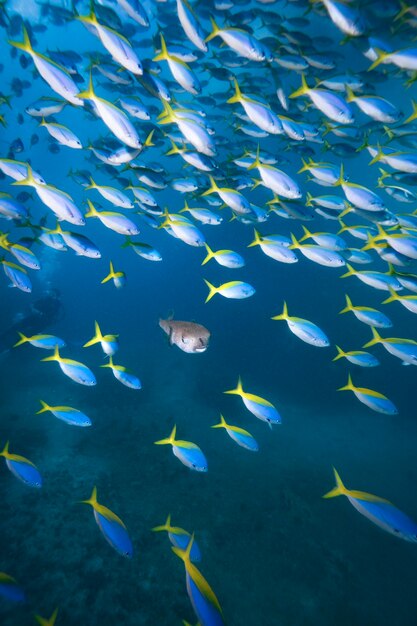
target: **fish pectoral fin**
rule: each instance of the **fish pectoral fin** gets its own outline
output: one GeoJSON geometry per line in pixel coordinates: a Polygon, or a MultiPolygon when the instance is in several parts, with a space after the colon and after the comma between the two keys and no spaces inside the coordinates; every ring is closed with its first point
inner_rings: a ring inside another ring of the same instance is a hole
{"type": "Polygon", "coordinates": [[[169,331],[168,336],[169,345],[172,346],[174,344],[173,337],[173,331],[172,327],[169,327],[169,331]]]}

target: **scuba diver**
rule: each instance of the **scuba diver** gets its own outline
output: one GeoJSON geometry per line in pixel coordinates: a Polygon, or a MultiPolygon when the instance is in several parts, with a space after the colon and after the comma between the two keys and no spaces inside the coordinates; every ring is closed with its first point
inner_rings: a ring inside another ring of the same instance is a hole
{"type": "Polygon", "coordinates": [[[17,341],[19,332],[29,336],[40,333],[45,329],[63,318],[64,314],[63,306],[60,297],[60,291],[54,287],[44,292],[42,296],[32,304],[28,312],[22,316],[6,330],[0,334],[0,354],[10,350],[17,341]]]}

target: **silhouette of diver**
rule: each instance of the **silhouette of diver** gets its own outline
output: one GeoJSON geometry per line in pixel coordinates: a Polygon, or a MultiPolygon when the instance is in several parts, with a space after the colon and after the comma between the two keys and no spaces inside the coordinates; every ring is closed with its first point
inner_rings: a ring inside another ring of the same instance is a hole
{"type": "Polygon", "coordinates": [[[43,296],[32,304],[29,311],[25,315],[6,330],[0,334],[0,354],[11,349],[18,339],[18,331],[28,336],[41,333],[46,328],[63,318],[64,314],[63,306],[60,297],[60,291],[54,287],[44,292],[43,296]]]}

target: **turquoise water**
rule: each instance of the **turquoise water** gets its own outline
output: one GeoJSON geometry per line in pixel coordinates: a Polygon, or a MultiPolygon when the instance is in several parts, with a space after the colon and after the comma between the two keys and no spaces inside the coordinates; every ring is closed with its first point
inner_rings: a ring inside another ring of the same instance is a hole
{"type": "MultiPolygon", "coordinates": [[[[299,262],[289,266],[266,257],[258,247],[248,248],[255,227],[263,234],[302,235],[301,222],[313,232],[337,232],[341,224],[314,213],[313,221],[286,219],[270,212],[267,223],[242,223],[227,209],[211,208],[224,218],[221,226],[198,226],[213,249],[231,248],[244,256],[247,265],[234,271],[211,262],[201,268],[205,252],[148,226],[139,214],[112,206],[94,191],[87,191],[68,176],[69,169],[87,169],[98,183],[124,189],[124,179],[135,180],[131,171],[105,167],[87,149],[78,151],[62,146],[52,154],[48,134],[24,109],[37,98],[56,96],[30,65],[25,68],[6,39],[22,41],[17,12],[34,28],[32,41],[35,51],[76,50],[83,58],[77,65],[81,77],[88,79],[88,53],[109,55],[94,36],[75,20],[56,25],[53,13],[41,19],[37,4],[7,2],[1,35],[2,93],[11,96],[11,109],[3,102],[2,157],[7,158],[12,141],[20,137],[24,147],[13,158],[30,163],[50,183],[69,193],[84,213],[87,197],[103,209],[122,212],[134,220],[142,232],[134,238],[160,250],[164,261],[153,264],[121,246],[125,239],[90,218],[83,228],[62,221],[62,229],[87,235],[102,252],[99,260],[50,249],[37,240],[29,244],[43,266],[40,271],[27,270],[34,286],[31,293],[8,288],[8,278],[1,278],[1,443],[10,440],[10,450],[35,462],[43,477],[42,490],[31,489],[14,478],[1,460],[0,479],[0,570],[14,577],[26,594],[26,602],[18,605],[0,597],[0,623],[9,626],[32,624],[35,613],[48,618],[59,605],[57,624],[134,625],[197,623],[186,590],[183,563],[172,553],[166,533],[151,532],[171,514],[173,524],[194,533],[203,554],[199,568],[219,599],[226,625],[415,625],[414,573],[417,561],[416,546],[382,532],[351,507],[346,498],[323,500],[321,496],[334,486],[332,466],[336,466],[347,486],[386,498],[417,520],[414,484],[417,479],[414,385],[416,371],[376,346],[369,350],[380,359],[380,367],[365,369],[334,361],[336,343],[347,350],[360,349],[371,337],[371,330],[351,314],[339,315],[347,292],[355,304],[378,308],[390,317],[394,328],[380,330],[383,337],[417,338],[413,314],[397,303],[381,306],[388,293],[362,284],[355,278],[339,278],[347,269],[322,267],[298,254],[299,262]],[[89,388],[67,379],[56,364],[39,362],[50,353],[31,346],[11,347],[39,299],[53,289],[58,289],[62,311],[30,331],[54,334],[68,342],[61,355],[87,364],[97,377],[97,385],[89,388]],[[124,559],[104,541],[90,507],[80,504],[97,485],[99,501],[121,517],[135,546],[133,560],[124,559]],[[211,330],[210,346],[205,354],[186,354],[170,344],[157,322],[172,313],[177,320],[196,321],[211,330]],[[130,390],[114,379],[99,346],[82,348],[92,336],[96,319],[104,332],[119,334],[120,348],[113,360],[131,369],[141,380],[142,390],[130,390]],[[208,459],[208,473],[196,473],[183,466],[167,446],[155,446],[154,441],[167,437],[176,423],[178,437],[198,444],[208,459]],[[297,339],[282,322],[269,319],[280,313],[285,299],[291,315],[311,320],[327,333],[331,346],[320,350],[297,339]],[[222,394],[235,386],[240,375],[246,390],[270,400],[282,415],[282,424],[270,428],[247,411],[239,397],[222,394]],[[371,411],[351,394],[336,391],[345,384],[350,370],[355,385],[380,391],[395,403],[400,413],[392,416],[371,411]],[[88,414],[94,425],[85,429],[68,426],[48,413],[37,415],[41,399],[52,405],[70,405],[88,414]],[[208,291],[203,278],[216,285],[238,279],[255,286],[257,294],[245,300],[227,300],[218,295],[205,305],[208,291]],[[211,430],[222,412],[227,421],[248,430],[260,445],[255,454],[236,446],[223,430],[211,430]],[[111,261],[128,276],[123,290],[102,282],[111,261]],[[29,83],[22,93],[10,84],[16,77],[29,83]],[[32,134],[37,133],[40,142],[30,147],[32,134]]],[[[201,95],[214,96],[215,105],[200,104],[198,97],[180,91],[163,62],[161,75],[180,104],[204,110],[218,146],[216,180],[227,174],[225,186],[236,188],[237,176],[259,176],[231,164],[248,147],[255,152],[259,139],[239,133],[233,111],[243,113],[241,106],[224,103],[234,93],[231,83],[211,78],[210,69],[221,64],[211,53],[224,51],[216,38],[205,55],[190,64],[203,85],[201,95]]],[[[334,70],[307,69],[307,82],[350,71],[365,81],[363,92],[388,98],[407,118],[416,89],[403,87],[408,75],[389,64],[367,73],[370,63],[352,41],[340,47],[342,36],[324,10],[307,14],[308,25],[300,29],[305,35],[330,37],[327,47],[315,47],[336,62],[334,70]]],[[[348,160],[314,142],[295,142],[282,135],[259,138],[261,149],[284,161],[274,164],[296,179],[304,195],[342,194],[341,189],[320,187],[298,173],[307,146],[315,160],[345,165],[350,180],[369,187],[383,198],[391,214],[411,213],[417,205],[396,202],[376,186],[379,172],[364,149],[348,160]]],[[[168,186],[162,191],[151,189],[161,206],[176,214],[187,200],[191,206],[208,206],[198,194],[209,186],[207,175],[185,165],[180,156],[164,157],[171,144],[157,129],[176,131],[176,126],[157,126],[162,102],[135,83],[133,91],[152,111],[150,122],[134,121],[142,140],[153,127],[158,145],[145,149],[135,162],[162,165],[169,186],[174,177],[196,177],[200,191],[183,195],[168,186]]],[[[287,96],[301,85],[299,72],[229,54],[242,66],[229,68],[245,92],[266,100],[274,111],[317,126],[323,135],[325,115],[313,107],[303,110],[306,97],[290,101],[288,114],[279,106],[270,72],[276,70],[287,96]]],[[[238,4],[223,10],[205,2],[194,6],[206,34],[210,33],[209,12],[223,25],[227,20],[248,29],[259,39],[278,37],[278,25],[297,30],[283,19],[303,16],[308,3],[238,4]]],[[[157,20],[168,42],[195,50],[179,26],[174,2],[144,4],[151,21],[150,31],[138,26],[111,2],[104,17],[112,23],[116,12],[130,41],[154,38],[158,49],[157,20]]],[[[412,46],[413,25],[400,20],[397,35],[388,30],[399,3],[387,2],[360,6],[367,20],[367,35],[379,35],[395,49],[412,46]]],[[[53,118],[72,129],[84,144],[112,137],[102,121],[75,107],[68,106],[53,118]]],[[[11,186],[12,178],[2,177],[1,190],[16,197],[23,190],[32,195],[25,203],[36,226],[45,214],[48,228],[55,228],[54,215],[39,201],[33,188],[11,186]]],[[[362,144],[364,127],[372,130],[369,144],[387,141],[381,123],[373,123],[352,104],[360,137],[349,143],[356,148],[362,144]]],[[[97,93],[112,101],[128,89],[113,87],[95,70],[93,78],[97,93]]],[[[37,232],[1,218],[1,228],[14,242],[37,232]]],[[[263,209],[273,193],[262,187],[241,193],[263,209]]],[[[141,61],[155,56],[152,40],[135,48],[141,61]]],[[[372,251],[372,264],[354,267],[385,272],[388,266],[372,251]]],[[[347,215],[348,224],[372,224],[361,213],[347,215]]],[[[394,141],[388,147],[413,153],[414,149],[394,141]]],[[[364,243],[343,234],[352,248],[364,243]]],[[[78,13],[86,15],[89,7],[76,2],[78,13]]],[[[398,271],[415,273],[414,262],[398,271]]],[[[331,144],[344,140],[327,134],[331,144]]]]}

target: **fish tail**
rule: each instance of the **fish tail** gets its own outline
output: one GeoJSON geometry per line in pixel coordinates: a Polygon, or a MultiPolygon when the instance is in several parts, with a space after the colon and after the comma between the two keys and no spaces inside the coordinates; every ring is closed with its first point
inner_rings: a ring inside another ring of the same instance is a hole
{"type": "Polygon", "coordinates": [[[97,185],[93,179],[91,175],[89,178],[90,180],[90,184],[84,188],[86,189],[84,190],[90,190],[98,187],[97,186],[97,185]]]}
{"type": "Polygon", "coordinates": [[[306,199],[305,203],[306,207],[308,207],[312,206],[313,202],[312,204],[313,197],[311,193],[309,192],[307,192],[306,195],[306,199]]]}
{"type": "Polygon", "coordinates": [[[402,123],[405,124],[409,123],[413,121],[417,118],[417,105],[416,101],[412,100],[412,105],[413,111],[411,115],[402,123]]]}
{"type": "Polygon", "coordinates": [[[169,54],[167,49],[165,40],[162,33],[160,34],[161,44],[161,52],[153,58],[153,61],[159,61],[166,60],[169,58],[169,54]]]}
{"type": "Polygon", "coordinates": [[[373,48],[377,56],[377,58],[370,66],[367,71],[371,71],[372,70],[381,64],[386,58],[389,54],[389,53],[382,50],[376,47],[373,48]]]}
{"type": "MultiPolygon", "coordinates": [[[[345,178],[344,177],[344,167],[343,163],[341,163],[340,168],[340,172],[339,177],[333,186],[340,186],[346,182],[345,178]]],[[[339,217],[341,217],[340,215],[339,217]]]]}
{"type": "MultiPolygon", "coordinates": [[[[101,365],[100,366],[100,367],[105,368],[109,368],[113,369],[114,365],[112,356],[110,356],[109,359],[108,363],[101,365]]],[[[119,366],[118,366],[116,367],[121,367],[119,366]]]]}
{"type": "Polygon", "coordinates": [[[219,189],[213,177],[211,176],[209,176],[210,187],[204,192],[200,195],[205,196],[215,192],[219,189]]]}
{"type": "Polygon", "coordinates": [[[153,532],[167,531],[168,533],[171,529],[171,514],[169,514],[165,523],[165,524],[154,527],[152,529],[153,532]]]}
{"type": "Polygon", "coordinates": [[[20,340],[16,343],[15,343],[13,347],[17,347],[29,341],[29,338],[24,335],[23,333],[19,332],[18,333],[20,337],[20,340]]]}
{"type": "Polygon", "coordinates": [[[259,232],[255,228],[254,230],[254,239],[248,246],[248,247],[252,247],[258,245],[262,243],[262,239],[259,232]]]}
{"type": "Polygon", "coordinates": [[[346,85],[345,87],[347,96],[344,100],[348,103],[350,103],[354,101],[356,97],[352,89],[349,85],[346,85]]]}
{"type": "Polygon", "coordinates": [[[292,99],[306,94],[309,90],[309,88],[306,82],[305,76],[303,72],[301,75],[301,80],[302,82],[301,87],[288,96],[290,97],[288,98],[292,99]]]}
{"type": "Polygon", "coordinates": [[[345,295],[346,303],[346,307],[339,311],[339,314],[341,314],[349,312],[353,310],[353,307],[352,302],[350,298],[346,293],[345,295]]]}
{"type": "Polygon", "coordinates": [[[172,550],[184,563],[190,563],[190,557],[191,551],[194,541],[194,532],[191,536],[190,540],[187,545],[186,549],[176,548],[178,547],[173,547],[172,550]]]}
{"type": "Polygon", "coordinates": [[[210,427],[213,428],[226,428],[227,426],[227,424],[223,416],[224,415],[220,415],[220,423],[216,424],[210,427]]]}
{"type": "Polygon", "coordinates": [[[372,165],[380,161],[384,154],[383,154],[381,146],[378,145],[378,150],[376,154],[371,160],[368,165],[372,165]]]}
{"type": "Polygon", "coordinates": [[[114,267],[113,266],[112,261],[110,261],[110,271],[108,275],[101,281],[101,284],[103,284],[109,281],[113,278],[115,277],[114,267]]]}
{"type": "Polygon", "coordinates": [[[205,303],[209,302],[214,295],[218,292],[218,288],[217,288],[208,281],[204,279],[204,281],[209,288],[209,293],[205,301],[205,303]]]}
{"type": "Polygon", "coordinates": [[[214,38],[219,34],[220,30],[213,17],[211,15],[210,17],[210,22],[212,27],[212,31],[205,40],[206,43],[210,41],[214,38]]]}
{"type": "Polygon", "coordinates": [[[347,490],[342,481],[338,473],[334,467],[333,469],[334,473],[336,482],[336,486],[331,490],[322,496],[322,497],[326,499],[336,497],[342,495],[347,495],[347,490]]]}
{"type": "Polygon", "coordinates": [[[42,362],[54,361],[58,361],[58,363],[61,359],[59,352],[59,349],[57,345],[55,345],[54,352],[55,353],[51,356],[41,359],[42,362]]]}
{"type": "Polygon", "coordinates": [[[339,277],[342,278],[343,278],[352,276],[356,274],[356,270],[350,265],[346,263],[346,267],[348,268],[348,272],[347,272],[339,277]]]}
{"type": "Polygon", "coordinates": [[[233,79],[234,84],[235,92],[234,96],[230,97],[226,102],[230,104],[240,102],[242,94],[236,78],[233,79]]]}
{"type": "MultiPolygon", "coordinates": [[[[99,214],[92,202],[89,200],[87,200],[89,210],[85,215],[86,218],[93,217],[97,217],[99,214]]],[[[91,184],[87,189],[89,189],[93,188],[93,185],[91,184]]],[[[92,184],[93,182],[91,178],[92,184]]]]}
{"type": "Polygon", "coordinates": [[[80,502],[82,503],[89,504],[95,508],[95,507],[98,503],[97,498],[97,487],[95,486],[94,485],[90,498],[88,499],[80,502]]]}
{"type": "Polygon", "coordinates": [[[176,425],[174,425],[174,427],[169,437],[155,442],[154,441],[155,445],[169,445],[167,444],[174,445],[175,443],[176,429],[176,425]]]}
{"type": "Polygon", "coordinates": [[[58,608],[57,606],[52,614],[48,620],[38,615],[34,615],[36,621],[42,626],[54,626],[58,613],[58,608]]]}
{"type": "Polygon", "coordinates": [[[14,47],[29,53],[29,54],[33,54],[33,49],[31,43],[27,30],[25,26],[23,26],[23,42],[18,42],[9,40],[8,43],[14,47]]]}
{"type": "Polygon", "coordinates": [[[87,342],[82,346],[85,347],[89,347],[95,344],[100,342],[103,338],[99,325],[96,320],[95,322],[95,333],[92,339],[87,342]]]}
{"type": "Polygon", "coordinates": [[[280,314],[271,318],[271,319],[276,320],[287,320],[289,316],[288,315],[288,309],[286,301],[284,301],[283,306],[283,312],[280,314]]]}
{"type": "Polygon", "coordinates": [[[171,142],[172,148],[165,153],[165,156],[170,156],[176,154],[178,154],[182,152],[180,149],[172,139],[171,138],[171,142]]]}
{"type": "Polygon", "coordinates": [[[155,146],[155,145],[152,141],[153,136],[155,131],[155,129],[152,129],[147,136],[145,142],[144,141],[144,146],[149,147],[155,146]]]}
{"type": "Polygon", "coordinates": [[[336,345],[337,352],[337,356],[333,358],[333,361],[336,361],[346,356],[346,354],[340,347],[336,345]]]}
{"type": "Polygon", "coordinates": [[[51,407],[50,407],[42,400],[40,400],[41,406],[42,408],[36,412],[36,414],[40,414],[49,411],[51,407]]]}
{"type": "Polygon", "coordinates": [[[400,298],[396,291],[389,287],[390,297],[389,297],[381,303],[383,304],[387,304],[395,301],[400,299],[400,298]]]}
{"type": "Polygon", "coordinates": [[[87,90],[81,92],[77,94],[77,97],[81,99],[91,99],[95,97],[95,94],[92,79],[92,73],[90,70],[89,83],[87,90]]]}
{"type": "Polygon", "coordinates": [[[350,373],[348,375],[348,384],[338,389],[338,391],[352,391],[355,389],[352,381],[350,373]]]}
{"type": "Polygon", "coordinates": [[[91,0],[90,5],[90,11],[89,15],[84,16],[80,16],[80,15],[75,16],[78,20],[83,22],[84,23],[91,24],[95,25],[98,24],[97,17],[94,10],[94,2],[91,0]]]}
{"type": "Polygon", "coordinates": [[[9,454],[9,441],[7,441],[3,449],[0,453],[0,457],[4,457],[7,458],[9,454]]]}
{"type": "Polygon", "coordinates": [[[33,172],[31,167],[29,163],[26,164],[27,170],[27,174],[26,178],[23,179],[18,181],[17,180],[10,184],[13,184],[11,185],[23,186],[28,185],[26,186],[31,186],[35,185],[35,181],[33,176],[33,172]]]}
{"type": "Polygon", "coordinates": [[[311,236],[311,232],[303,225],[302,224],[302,228],[304,232],[303,238],[302,236],[299,240],[300,243],[305,240],[310,238],[311,236]]]}
{"type": "Polygon", "coordinates": [[[215,254],[208,245],[209,244],[205,243],[205,246],[208,254],[207,255],[204,259],[201,265],[205,265],[208,261],[215,257],[215,254]]]}
{"type": "Polygon", "coordinates": [[[375,327],[371,327],[373,338],[363,346],[365,348],[373,346],[379,343],[381,343],[382,339],[382,338],[375,327]]]}
{"type": "Polygon", "coordinates": [[[309,170],[312,164],[312,161],[308,162],[304,159],[302,157],[302,166],[297,172],[297,174],[302,173],[309,170]]]}
{"type": "Polygon", "coordinates": [[[238,379],[237,387],[231,390],[229,390],[224,392],[225,394],[236,395],[240,395],[240,396],[244,393],[243,390],[242,383],[240,375],[238,379]]]}
{"type": "Polygon", "coordinates": [[[290,234],[292,243],[289,247],[291,249],[299,249],[301,248],[300,244],[295,237],[293,233],[290,234]]]}

